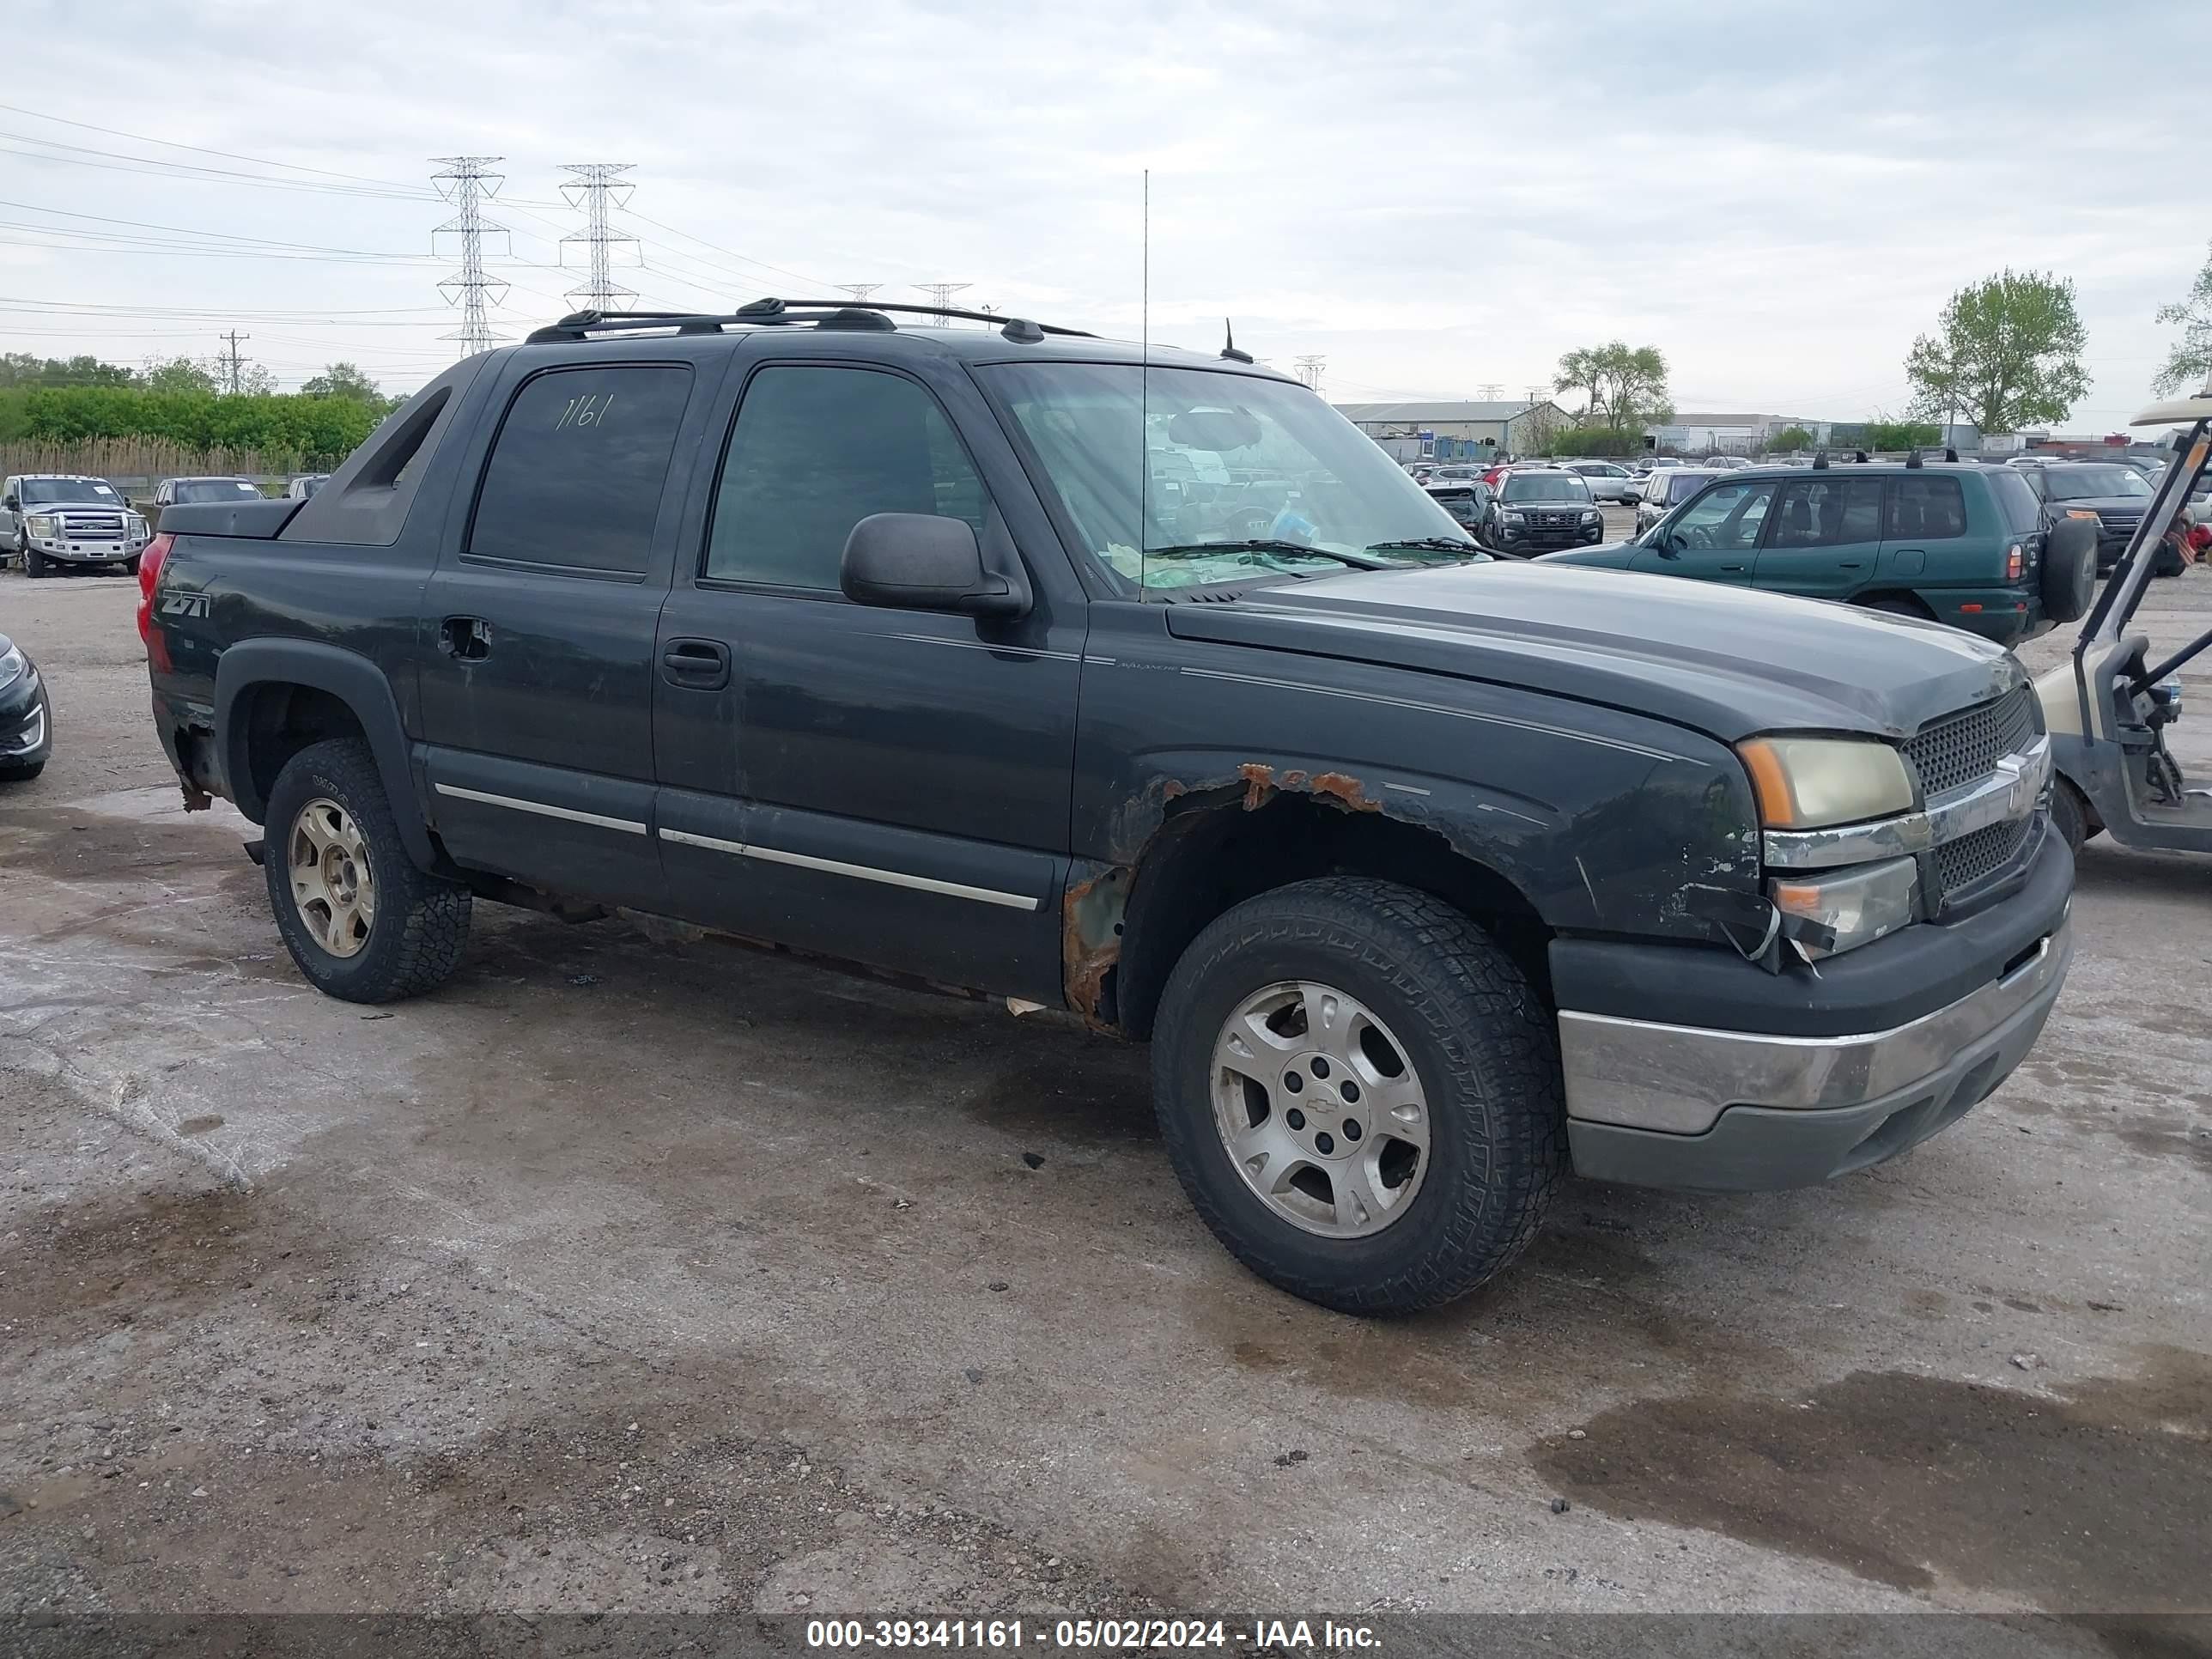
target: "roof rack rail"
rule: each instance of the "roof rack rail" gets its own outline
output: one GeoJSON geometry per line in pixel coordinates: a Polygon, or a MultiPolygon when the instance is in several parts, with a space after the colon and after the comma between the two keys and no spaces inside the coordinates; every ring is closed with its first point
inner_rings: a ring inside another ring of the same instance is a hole
{"type": "Polygon", "coordinates": [[[720,333],[725,325],[784,326],[808,324],[832,329],[888,330],[896,326],[889,312],[997,325],[1003,337],[1015,343],[1038,343],[1048,336],[1092,338],[1089,331],[1036,322],[1030,319],[943,307],[879,301],[856,307],[851,301],[791,300],[769,296],[746,303],[727,314],[665,312],[575,312],[529,334],[527,343],[585,340],[592,334],[675,327],[679,334],[720,333]]]}

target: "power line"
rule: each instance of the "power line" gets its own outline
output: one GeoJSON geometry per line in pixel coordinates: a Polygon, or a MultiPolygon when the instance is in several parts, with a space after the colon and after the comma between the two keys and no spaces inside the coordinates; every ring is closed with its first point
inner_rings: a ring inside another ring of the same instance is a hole
{"type": "Polygon", "coordinates": [[[510,284],[500,279],[486,277],[482,242],[487,232],[506,235],[506,228],[483,219],[480,204],[495,193],[503,176],[486,170],[503,157],[465,155],[432,159],[447,170],[433,176],[441,196],[456,205],[456,216],[432,232],[434,252],[437,236],[451,233],[461,238],[460,269],[438,284],[442,295],[462,308],[462,327],[441,337],[459,341],[464,358],[489,349],[499,337],[491,329],[487,308],[502,303],[510,284]]]}
{"type": "Polygon", "coordinates": [[[615,283],[611,276],[611,249],[620,244],[637,245],[637,238],[610,230],[609,206],[625,207],[635,186],[617,181],[635,164],[564,164],[563,171],[576,176],[576,182],[562,184],[561,191],[572,208],[580,208],[586,214],[586,229],[562,236],[561,243],[564,264],[568,246],[579,243],[587,249],[588,275],[585,283],[568,291],[566,298],[583,308],[605,312],[619,311],[637,297],[635,290],[615,283]]]}

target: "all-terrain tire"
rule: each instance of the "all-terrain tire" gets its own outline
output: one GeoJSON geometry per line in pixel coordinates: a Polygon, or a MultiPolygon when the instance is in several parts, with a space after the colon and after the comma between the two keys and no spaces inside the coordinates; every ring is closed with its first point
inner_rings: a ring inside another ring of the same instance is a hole
{"type": "Polygon", "coordinates": [[[1182,957],[1164,990],[1151,1055],[1156,1107],[1169,1156],[1194,1207],[1224,1244],[1254,1273],[1302,1298],[1347,1313],[1395,1316],[1442,1304],[1472,1291],[1512,1262],[1528,1244],[1569,1159],[1556,1025],[1509,955],[1469,917],[1429,894],[1376,878],[1334,877],[1295,883],[1238,904],[1205,928],[1182,957]],[[1307,1231],[1279,1215],[1248,1185],[1218,1130],[1212,1087],[1215,1044],[1225,1021],[1246,998],[1274,983],[1298,979],[1330,984],[1368,1005],[1400,1040],[1428,1103],[1430,1162],[1404,1215],[1363,1237],[1334,1238],[1307,1231]]]}
{"type": "Polygon", "coordinates": [[[24,545],[20,550],[23,562],[26,579],[41,578],[48,574],[48,561],[40,550],[24,545]]]}
{"type": "Polygon", "coordinates": [[[263,863],[273,913],[287,947],[303,975],[323,993],[345,1000],[375,1004],[404,999],[434,988],[452,974],[465,948],[471,908],[470,890],[419,869],[407,854],[378,769],[364,744],[355,738],[317,742],[296,753],[281,770],[267,799],[263,863]],[[299,911],[289,873],[289,844],[301,809],[318,799],[335,801],[358,827],[374,884],[374,913],[365,939],[353,956],[339,957],[321,947],[299,911]]]}

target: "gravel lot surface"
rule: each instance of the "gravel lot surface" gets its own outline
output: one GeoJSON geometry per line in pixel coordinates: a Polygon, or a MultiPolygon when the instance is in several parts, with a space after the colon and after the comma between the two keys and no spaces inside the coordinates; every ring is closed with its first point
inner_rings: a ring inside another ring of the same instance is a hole
{"type": "MultiPolygon", "coordinates": [[[[2043,1045],[1998,1096],[1909,1158],[1820,1191],[1708,1199],[1572,1184],[1522,1268],[1443,1315],[1358,1324],[1280,1297],[1237,1269],[1189,1213],[1156,1139],[1139,1053],[1056,1022],[899,991],[617,921],[580,927],[483,904],[463,969],[432,998],[372,1012],[308,992],[282,951],[234,813],[185,816],[151,734],[128,580],[0,579],[0,625],[39,659],[52,684],[59,749],[44,777],[0,799],[0,1609],[2203,1609],[2211,1597],[2212,864],[2090,847],[2081,866],[2078,963],[2043,1045]]],[[[2162,644],[2212,623],[2212,575],[2157,584],[2148,619],[2162,644]]],[[[2185,759],[2212,756],[2211,711],[2183,724],[2185,759]]]]}

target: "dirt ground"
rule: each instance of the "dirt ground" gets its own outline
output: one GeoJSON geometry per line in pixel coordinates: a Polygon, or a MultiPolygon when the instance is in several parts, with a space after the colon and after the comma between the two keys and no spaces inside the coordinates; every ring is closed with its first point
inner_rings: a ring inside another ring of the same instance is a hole
{"type": "MultiPolygon", "coordinates": [[[[1139,1053],[1055,1022],[875,986],[726,946],[481,906],[462,970],[432,998],[372,1012],[307,991],[281,949],[234,814],[184,815],[151,734],[128,581],[0,578],[0,619],[51,679],[58,752],[41,780],[0,793],[0,1610],[864,1611],[1967,1609],[2115,1613],[2204,1608],[2212,1599],[2212,864],[2090,848],[2081,867],[2078,963],[2043,1045],[1998,1096],[1909,1158],[1820,1191],[1708,1199],[1572,1183],[1526,1263],[1449,1311],[1398,1324],[1357,1323],[1284,1297],[1240,1271],[1190,1214],[1157,1143],[1139,1053]]],[[[2212,623],[2212,574],[2159,584],[2149,620],[2165,640],[2212,623]]],[[[2212,712],[2182,727],[2212,757],[2212,712]]]]}

